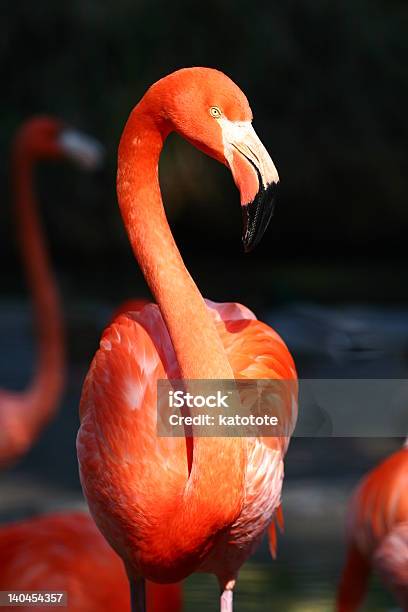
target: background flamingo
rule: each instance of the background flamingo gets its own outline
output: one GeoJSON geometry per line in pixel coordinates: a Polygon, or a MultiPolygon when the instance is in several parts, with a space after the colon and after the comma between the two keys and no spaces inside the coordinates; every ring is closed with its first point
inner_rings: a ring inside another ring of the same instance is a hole
{"type": "MultiPolygon", "coordinates": [[[[82,511],[49,514],[0,527],[0,590],[8,590],[39,591],[43,590],[66,591],[68,596],[68,609],[72,612],[106,612],[119,610],[125,612],[130,609],[127,587],[127,577],[121,560],[103,538],[91,517],[82,511]]],[[[152,612],[179,612],[182,608],[182,590],[179,584],[160,585],[147,582],[147,608],[152,612]]],[[[137,312],[148,302],[143,299],[129,299],[117,309],[115,316],[127,311],[137,312]]],[[[47,610],[56,610],[60,608],[47,606],[47,610]]],[[[14,610],[14,607],[6,607],[5,610],[14,610]]],[[[23,611],[32,609],[23,607],[23,611]]]]}
{"type": "MultiPolygon", "coordinates": [[[[46,515],[0,528],[0,590],[35,591],[43,590],[66,591],[68,598],[68,608],[70,612],[126,612],[130,610],[129,600],[127,592],[127,577],[121,560],[106,542],[99,532],[90,516],[82,512],[66,512],[46,515]]],[[[182,609],[180,585],[159,585],[148,583],[147,590],[147,599],[150,612],[178,612],[182,609]]],[[[60,610],[60,607],[47,607],[46,610],[60,610]]],[[[33,610],[31,606],[19,608],[23,610],[33,610]]],[[[6,607],[5,610],[15,611],[15,607],[6,607]]]]}
{"type": "Polygon", "coordinates": [[[216,574],[221,588],[221,611],[232,611],[232,592],[240,566],[251,553],[272,520],[280,501],[283,473],[283,459],[297,414],[296,393],[281,394],[284,438],[158,438],[156,434],[156,383],[160,378],[208,379],[259,378],[297,379],[291,356],[280,337],[242,305],[205,303],[185,267],[173,239],[165,217],[158,180],[158,161],[163,144],[170,131],[177,131],[197,147],[229,167],[240,190],[244,224],[243,243],[247,251],[257,244],[267,226],[273,209],[273,194],[279,178],[275,167],[251,125],[252,113],[243,92],[227,77],[216,70],[201,68],[179,70],[153,85],[132,112],[120,141],[118,167],[118,200],[133,250],[158,305],[150,304],[139,313],[121,315],[105,332],[85,382],[81,402],[81,424],[77,445],[83,491],[100,530],[124,560],[131,583],[133,606],[144,611],[144,577],[159,582],[177,581],[197,570],[216,574]]]}
{"type": "Polygon", "coordinates": [[[12,174],[19,244],[33,303],[38,345],[38,355],[34,376],[28,388],[22,392],[7,392],[0,389],[0,467],[14,461],[27,451],[56,409],[62,392],[64,373],[64,347],[61,312],[57,288],[50,266],[37,209],[33,186],[35,164],[44,159],[72,159],[85,169],[92,169],[100,163],[102,150],[100,145],[93,139],[66,126],[59,120],[49,117],[36,117],[25,122],[15,136],[12,152],[12,174]]]}
{"type": "Polygon", "coordinates": [[[366,592],[371,569],[377,572],[385,584],[393,594],[403,610],[408,610],[408,443],[404,448],[394,453],[367,475],[359,485],[353,497],[349,511],[348,552],[337,596],[337,612],[353,612],[358,610],[363,601],[366,592]]]}

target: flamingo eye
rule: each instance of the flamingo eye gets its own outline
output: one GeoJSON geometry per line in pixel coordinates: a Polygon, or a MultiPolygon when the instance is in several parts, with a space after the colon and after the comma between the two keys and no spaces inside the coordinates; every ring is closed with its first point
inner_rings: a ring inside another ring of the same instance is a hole
{"type": "Polygon", "coordinates": [[[210,109],[210,113],[213,118],[220,118],[221,116],[221,111],[218,107],[214,106],[213,105],[210,109]]]}

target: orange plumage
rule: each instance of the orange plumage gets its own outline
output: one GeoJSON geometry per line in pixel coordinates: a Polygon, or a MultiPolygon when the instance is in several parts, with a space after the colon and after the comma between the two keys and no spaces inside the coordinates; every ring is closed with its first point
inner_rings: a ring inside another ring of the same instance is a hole
{"type": "MultiPolygon", "coordinates": [[[[68,600],[68,611],[73,612],[130,612],[127,579],[122,561],[104,540],[89,515],[81,512],[65,512],[46,515],[16,523],[0,528],[0,590],[45,591],[67,592],[68,600]]],[[[158,585],[148,584],[147,599],[149,612],[179,612],[182,606],[180,585],[158,585]]],[[[61,607],[38,607],[45,610],[56,611],[61,607]]],[[[18,608],[22,610],[32,610],[32,606],[18,608]]],[[[13,611],[16,607],[5,607],[4,610],[13,611]]]]}
{"type": "Polygon", "coordinates": [[[377,572],[385,584],[394,594],[397,600],[404,610],[408,610],[408,448],[404,447],[389,457],[367,475],[356,490],[351,502],[349,513],[348,544],[347,558],[337,596],[337,612],[353,612],[359,609],[367,588],[368,579],[372,569],[377,572]]]}
{"type": "MultiPolygon", "coordinates": [[[[174,559],[176,548],[200,527],[195,523],[180,523],[176,537],[168,531],[170,522],[162,517],[167,512],[177,518],[177,499],[188,478],[185,440],[181,438],[156,438],[156,383],[159,378],[181,378],[166,329],[156,306],[150,304],[138,314],[121,315],[105,332],[84,387],[81,405],[81,433],[77,444],[82,465],[92,474],[92,479],[84,482],[85,492],[97,522],[113,545],[115,537],[106,521],[108,515],[129,526],[120,552],[132,563],[146,563],[146,576],[159,581],[166,575],[171,580],[179,580],[191,572],[191,560],[178,566],[174,559]],[[135,536],[132,516],[148,514],[150,523],[138,525],[135,536]],[[148,568],[156,557],[157,570],[150,574],[148,568]],[[98,437],[91,433],[96,426],[98,437]],[[137,548],[132,538],[137,537],[137,548]]],[[[279,504],[283,472],[282,462],[288,440],[273,437],[250,441],[247,448],[248,466],[248,479],[240,501],[241,509],[230,528],[237,540],[235,547],[221,542],[215,533],[212,542],[216,549],[209,560],[203,561],[202,569],[225,571],[228,567],[228,554],[232,555],[231,566],[243,561],[248,552],[247,547],[263,534],[279,504]]],[[[217,329],[237,378],[281,378],[286,380],[294,377],[294,366],[282,341],[269,327],[254,319],[218,320],[217,304],[211,303],[210,313],[214,313],[217,329]]],[[[217,498],[216,510],[222,512],[223,503],[228,509],[231,474],[217,498]]],[[[200,478],[215,479],[219,470],[209,463],[208,475],[200,474],[200,478]]],[[[288,430],[296,415],[292,413],[291,398],[287,398],[288,430]]],[[[206,498],[200,502],[205,509],[206,498]]],[[[214,494],[209,487],[208,496],[214,494]]]]}

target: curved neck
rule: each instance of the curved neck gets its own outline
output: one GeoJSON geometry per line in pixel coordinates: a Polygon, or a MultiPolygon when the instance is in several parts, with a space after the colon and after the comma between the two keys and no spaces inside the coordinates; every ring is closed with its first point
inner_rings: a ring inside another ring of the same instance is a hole
{"type": "MultiPolygon", "coordinates": [[[[148,113],[143,113],[143,100],[134,110],[129,119],[120,142],[118,164],[118,198],[122,214],[132,247],[145,277],[158,304],[170,335],[183,379],[226,379],[235,378],[212,318],[198,289],[185,267],[168,225],[163,207],[160,191],[158,173],[159,156],[168,130],[158,128],[148,113]]],[[[163,532],[163,540],[168,543],[167,549],[174,554],[176,550],[192,564],[198,564],[200,557],[206,554],[214,537],[235,520],[242,508],[246,459],[244,438],[201,438],[187,439],[189,472],[184,491],[177,497],[166,518],[162,517],[156,529],[163,532]]],[[[161,550],[157,554],[163,558],[165,551],[161,550]]],[[[177,580],[183,576],[173,576],[177,580]]]]}
{"type": "Polygon", "coordinates": [[[55,407],[63,386],[64,354],[63,333],[58,293],[44,244],[43,236],[33,191],[33,174],[34,160],[20,148],[16,148],[13,157],[13,181],[18,241],[29,287],[32,298],[38,347],[38,357],[33,378],[26,394],[33,409],[32,418],[36,425],[40,425],[55,407]]]}
{"type": "Polygon", "coordinates": [[[183,379],[230,379],[234,376],[213,320],[209,315],[204,300],[186,268],[172,236],[163,207],[158,176],[158,163],[163,144],[168,132],[164,125],[161,130],[143,110],[143,101],[132,111],[121,140],[119,150],[117,187],[120,207],[133,250],[144,275],[159,306],[170,335],[183,379]]]}

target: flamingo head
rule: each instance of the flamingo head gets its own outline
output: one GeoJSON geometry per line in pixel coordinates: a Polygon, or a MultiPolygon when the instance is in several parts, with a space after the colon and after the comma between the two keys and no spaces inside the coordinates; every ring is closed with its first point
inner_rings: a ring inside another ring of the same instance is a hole
{"type": "Polygon", "coordinates": [[[32,118],[24,123],[18,132],[15,141],[17,149],[30,157],[38,159],[70,159],[83,168],[91,170],[99,167],[103,159],[103,147],[97,140],[68,126],[61,121],[51,117],[42,116],[32,118]]]}
{"type": "Polygon", "coordinates": [[[160,102],[157,108],[158,115],[165,124],[167,131],[176,131],[200,150],[229,167],[240,193],[243,218],[243,231],[242,238],[245,251],[249,251],[259,243],[267,227],[273,212],[275,194],[279,181],[279,176],[272,160],[256,133],[252,125],[252,113],[246,96],[232,80],[218,70],[206,68],[187,68],[175,72],[162,79],[151,87],[146,97],[153,97],[160,102]]]}

